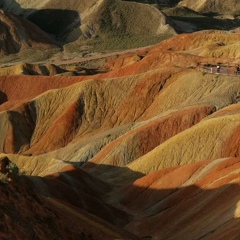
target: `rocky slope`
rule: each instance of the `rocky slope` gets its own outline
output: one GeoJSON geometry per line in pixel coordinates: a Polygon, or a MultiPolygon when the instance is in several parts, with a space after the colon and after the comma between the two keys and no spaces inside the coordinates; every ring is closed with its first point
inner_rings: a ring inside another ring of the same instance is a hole
{"type": "Polygon", "coordinates": [[[155,239],[222,239],[226,238],[233,239],[238,239],[240,234],[238,229],[239,219],[239,196],[240,192],[239,179],[239,158],[225,158],[221,159],[203,161],[193,164],[187,164],[181,167],[166,168],[155,172],[137,180],[131,185],[126,186],[121,190],[119,195],[123,195],[121,202],[136,215],[136,219],[128,224],[127,228],[141,236],[159,236],[155,239]]]}
{"type": "Polygon", "coordinates": [[[240,125],[240,83],[235,71],[240,62],[239,45],[239,1],[156,1],[84,0],[58,1],[0,0],[0,63],[0,176],[0,239],[52,239],[109,240],[126,239],[179,240],[200,240],[240,239],[240,183],[239,135],[240,125]],[[109,50],[149,45],[157,41],[156,45],[98,56],[88,56],[91,51],[102,52],[109,50]],[[228,70],[218,74],[211,74],[207,67],[215,69],[217,64],[228,70]],[[210,29],[189,34],[182,33],[210,29]],[[62,45],[65,53],[59,53],[62,45]],[[164,37],[169,39],[160,42],[164,37]]]}
{"type": "MultiPolygon", "coordinates": [[[[0,159],[8,159],[13,163],[6,167],[2,162],[1,172],[10,176],[10,183],[1,185],[1,203],[10,201],[11,205],[3,206],[4,212],[1,216],[4,229],[13,229],[17,223],[12,222],[15,217],[21,222],[21,216],[27,216],[31,220],[31,228],[35,230],[29,238],[26,234],[28,230],[25,219],[19,230],[22,238],[30,239],[35,234],[39,239],[50,238],[56,239],[64,237],[72,221],[82,223],[71,226],[69,239],[176,239],[238,239],[240,235],[239,228],[239,140],[240,118],[239,91],[240,87],[239,76],[232,74],[212,74],[203,71],[202,64],[218,64],[235,67],[240,57],[237,50],[239,39],[239,33],[212,30],[189,34],[183,34],[164,41],[154,46],[105,59],[106,72],[93,75],[77,76],[0,76],[1,102],[0,111],[0,159]],[[12,164],[16,164],[22,176],[12,179],[12,164]],[[32,212],[25,210],[28,200],[36,210],[32,212]],[[51,225],[47,232],[42,232],[45,222],[51,225]],[[64,215],[68,216],[66,223],[62,220],[64,215]],[[9,207],[14,206],[15,215],[9,207]],[[97,226],[92,235],[89,233],[97,226]],[[35,214],[40,214],[38,221],[35,214]],[[16,189],[19,184],[21,191],[16,189]]],[[[3,237],[18,239],[14,231],[5,231],[3,237]]]]}
{"type": "MultiPolygon", "coordinates": [[[[55,199],[48,196],[41,195],[33,190],[33,182],[37,183],[37,179],[23,177],[16,183],[12,182],[8,184],[0,184],[1,200],[0,207],[1,211],[0,220],[1,227],[0,232],[0,239],[7,239],[72,239],[90,240],[99,239],[106,240],[117,239],[125,239],[132,240],[137,239],[126,232],[118,229],[86,212],[81,210],[78,208],[59,199],[55,199]]],[[[56,184],[52,183],[52,189],[56,188],[56,184]]],[[[67,190],[69,194],[73,193],[69,190],[67,190]]]]}
{"type": "Polygon", "coordinates": [[[231,0],[226,2],[225,1],[215,0],[205,0],[203,1],[199,0],[195,1],[191,0],[184,0],[180,1],[179,5],[185,6],[198,12],[205,12],[223,14],[231,14],[238,10],[240,6],[240,5],[239,1],[235,0],[231,0]]]}
{"type": "Polygon", "coordinates": [[[78,57],[93,54],[152,45],[160,41],[171,37],[179,33],[187,33],[207,29],[230,30],[237,29],[239,25],[239,5],[238,1],[234,0],[226,2],[220,1],[193,1],[189,0],[177,1],[127,1],[117,0],[85,1],[73,0],[70,2],[65,0],[61,1],[51,1],[47,0],[41,1],[17,0],[0,0],[0,7],[4,12],[2,18],[10,24],[10,30],[3,26],[2,39],[6,38],[12,39],[11,42],[3,43],[2,53],[8,54],[17,53],[25,48],[32,51],[24,52],[15,56],[4,58],[4,62],[21,60],[30,62],[35,61],[45,61],[61,50],[60,48],[49,51],[42,51],[42,48],[48,48],[49,43],[53,44],[53,39],[64,49],[63,54],[58,54],[55,58],[74,58],[73,53],[78,57]],[[13,19],[19,19],[15,21],[17,25],[14,28],[13,19]],[[30,57],[33,53],[36,59],[30,57]],[[23,36],[20,41],[19,36],[23,36]],[[31,29],[31,32],[25,29],[31,29]]]}
{"type": "Polygon", "coordinates": [[[52,39],[45,33],[33,24],[26,20],[22,18],[6,12],[0,11],[0,15],[1,39],[0,54],[15,54],[26,49],[30,48],[41,48],[42,50],[46,50],[52,48],[58,48],[52,39]]]}
{"type": "MultiPolygon", "coordinates": [[[[33,1],[16,0],[12,1],[2,1],[2,7],[6,10],[18,15],[20,14],[49,34],[54,35],[58,41],[65,43],[72,42],[79,39],[83,39],[101,38],[100,42],[109,38],[109,44],[114,40],[116,45],[119,45],[122,38],[130,37],[134,37],[134,41],[139,41],[139,45],[141,45],[141,41],[146,40],[144,35],[148,34],[149,42],[151,42],[151,38],[155,39],[166,34],[170,35],[175,34],[174,30],[168,23],[167,17],[156,8],[150,5],[131,2],[125,2],[118,0],[106,0],[98,1],[94,0],[88,1],[82,1],[74,0],[69,3],[69,1],[63,1],[59,2],[53,1],[33,1]]],[[[128,42],[131,46],[134,43],[128,42]]],[[[100,40],[96,39],[96,43],[100,40]]]]}

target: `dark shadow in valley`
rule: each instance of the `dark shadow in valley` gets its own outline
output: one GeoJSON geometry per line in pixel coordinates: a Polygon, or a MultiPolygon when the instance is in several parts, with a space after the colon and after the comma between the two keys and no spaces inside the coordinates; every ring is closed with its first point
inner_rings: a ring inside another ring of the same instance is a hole
{"type": "Polygon", "coordinates": [[[41,9],[43,10],[39,10],[35,11],[27,17],[28,20],[33,23],[39,27],[44,31],[53,36],[59,41],[67,42],[70,41],[74,41],[78,39],[81,35],[80,27],[81,23],[81,20],[78,12],[76,11],[71,10],[53,9],[41,9]],[[71,37],[69,36],[73,30],[74,29],[76,29],[74,33],[71,37]]]}
{"type": "Polygon", "coordinates": [[[201,14],[205,16],[208,17],[215,17],[219,15],[217,12],[205,12],[201,14]]]}
{"type": "MultiPolygon", "coordinates": [[[[240,220],[236,211],[240,197],[240,188],[239,183],[221,184],[217,187],[207,190],[193,184],[183,187],[172,188],[160,187],[169,183],[162,182],[160,176],[143,178],[136,182],[128,183],[119,188],[113,187],[91,174],[79,168],[66,167],[62,171],[45,177],[21,176],[15,182],[14,178],[8,185],[0,184],[0,222],[4,220],[5,215],[13,228],[21,225],[21,231],[29,232],[29,229],[34,229],[38,223],[38,230],[43,231],[47,224],[55,229],[54,231],[57,235],[59,230],[57,223],[67,208],[69,214],[84,216],[79,224],[79,233],[84,234],[89,233],[89,229],[82,228],[86,221],[89,227],[101,227],[115,229],[119,232],[124,233],[125,239],[150,239],[155,240],[178,239],[184,240],[195,239],[226,239],[231,240],[240,238],[239,224],[240,220]],[[157,186],[153,184],[154,179],[158,182],[157,186]],[[57,210],[59,205],[63,211],[57,210]],[[92,219],[92,215],[97,216],[92,219]]],[[[127,174],[138,176],[127,168],[123,168],[127,174]]],[[[1,174],[7,174],[6,167],[0,169],[1,174]]],[[[113,166],[106,171],[111,171],[120,168],[113,166]]],[[[4,232],[5,237],[8,237],[9,232],[4,232]]],[[[37,234],[31,230],[30,235],[37,234]]],[[[102,166],[94,166],[100,170],[102,166]]],[[[36,235],[34,239],[38,239],[41,237],[36,235]]],[[[170,180],[170,186],[175,179],[170,180]]],[[[0,236],[3,234],[1,227],[0,236]]],[[[210,180],[209,184],[215,179],[210,180]]]]}
{"type": "MultiPolygon", "coordinates": [[[[140,172],[134,171],[126,167],[119,167],[110,165],[102,164],[96,164],[89,161],[82,165],[81,168],[93,176],[107,183],[113,187],[117,187],[121,186],[125,184],[134,182],[135,180],[144,176],[144,174],[140,172]]],[[[78,163],[73,163],[74,165],[78,163]]]]}
{"type": "Polygon", "coordinates": [[[207,17],[209,16],[203,17],[204,16],[194,17],[174,16],[168,16],[175,20],[183,22],[190,23],[195,26],[196,26],[196,30],[209,30],[213,29],[220,30],[225,30],[227,31],[232,30],[240,26],[240,20],[238,19],[219,19],[212,17],[207,17]]]}
{"type": "Polygon", "coordinates": [[[94,75],[109,72],[106,70],[102,70],[95,68],[87,68],[81,67],[77,69],[76,72],[77,75],[82,76],[94,75]]]}
{"type": "Polygon", "coordinates": [[[174,7],[182,0],[122,0],[124,1],[139,2],[137,3],[152,4],[157,5],[161,7],[174,7]]]}
{"type": "MultiPolygon", "coordinates": [[[[240,188],[239,184],[224,184],[212,189],[203,189],[196,185],[190,184],[184,187],[172,188],[161,187],[161,185],[167,186],[167,184],[158,179],[158,188],[154,188],[151,182],[151,178],[143,178],[139,181],[135,182],[134,180],[143,177],[142,173],[135,172],[125,167],[97,165],[93,163],[84,169],[80,168],[66,168],[56,174],[51,175],[43,178],[37,177],[28,177],[31,183],[32,187],[38,194],[64,202],[92,214],[114,226],[119,228],[123,228],[136,236],[140,239],[152,239],[156,240],[177,239],[219,239],[220,235],[223,239],[240,239],[240,234],[239,227],[240,219],[236,217],[236,211],[240,196],[240,188]]],[[[171,179],[170,185],[174,179],[171,179]]]]}
{"type": "Polygon", "coordinates": [[[1,91],[0,92],[0,105],[8,101],[8,97],[7,97],[6,93],[5,93],[1,91]]]}
{"type": "Polygon", "coordinates": [[[135,219],[128,224],[127,229],[132,230],[133,233],[140,237],[152,236],[148,239],[160,240],[171,239],[221,239],[240,239],[240,234],[239,227],[240,219],[235,217],[235,213],[240,197],[240,185],[235,183],[223,185],[213,189],[203,189],[196,185],[191,185],[184,187],[169,189],[155,189],[150,185],[147,187],[137,187],[137,184],[126,186],[120,191],[119,198],[123,206],[135,215],[135,219]]]}
{"type": "Polygon", "coordinates": [[[167,7],[165,6],[169,7],[173,7],[177,5],[181,0],[122,0],[125,1],[129,1],[148,4],[156,4],[160,6],[167,7]]]}
{"type": "MultiPolygon", "coordinates": [[[[114,188],[113,184],[111,184],[100,179],[96,176],[94,176],[85,171],[80,168],[75,168],[73,167],[69,169],[64,169],[56,174],[50,175],[43,178],[37,177],[30,177],[33,181],[33,183],[43,180],[43,185],[48,186],[47,191],[43,188],[38,189],[39,185],[36,185],[36,190],[46,197],[53,197],[68,203],[100,218],[118,227],[122,227],[126,225],[132,218],[131,214],[107,202],[108,195],[114,188]]],[[[108,171],[121,170],[125,171],[125,175],[126,174],[132,175],[134,172],[127,168],[111,167],[109,165],[108,171]]],[[[135,172],[135,177],[136,176],[144,176],[140,173],[135,172]]],[[[107,172],[107,168],[104,167],[100,169],[107,172]]]]}
{"type": "Polygon", "coordinates": [[[31,139],[36,126],[37,118],[37,112],[36,107],[34,102],[29,102],[28,104],[24,104],[23,107],[24,108],[23,112],[14,111],[8,110],[7,113],[12,129],[11,141],[9,141],[9,142],[5,148],[5,153],[19,153],[22,149],[23,148],[30,145],[31,139]]]}
{"type": "Polygon", "coordinates": [[[12,1],[10,5],[7,4],[7,0],[0,2],[0,8],[10,12],[17,15],[25,18],[36,25],[41,29],[52,37],[59,42],[63,44],[64,43],[72,42],[78,39],[82,34],[80,28],[81,23],[81,19],[79,13],[73,10],[59,9],[40,9],[42,10],[26,8],[28,9],[23,9],[20,4],[16,2],[16,0],[12,1]]]}

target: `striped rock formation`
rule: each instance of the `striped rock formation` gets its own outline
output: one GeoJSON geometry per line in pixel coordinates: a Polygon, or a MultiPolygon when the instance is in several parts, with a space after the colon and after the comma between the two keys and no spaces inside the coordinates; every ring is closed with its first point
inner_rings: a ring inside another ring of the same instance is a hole
{"type": "MultiPolygon", "coordinates": [[[[219,31],[204,32],[186,34],[162,42],[145,50],[124,54],[117,58],[110,59],[105,66],[108,72],[87,76],[6,76],[0,78],[1,99],[0,114],[0,159],[7,159],[19,168],[21,185],[22,191],[18,192],[14,187],[19,184],[16,179],[7,185],[1,185],[1,201],[9,201],[18,209],[15,194],[25,202],[20,208],[24,210],[28,201],[44,215],[38,223],[32,214],[26,213],[36,227],[36,236],[52,237],[53,232],[41,233],[40,229],[47,216],[56,232],[55,238],[66,235],[62,226],[68,227],[71,221],[62,222],[62,215],[84,224],[73,225],[70,231],[86,234],[82,239],[176,239],[238,239],[240,235],[239,226],[239,176],[240,82],[238,76],[205,73],[199,69],[198,63],[221,64],[235,64],[240,60],[235,47],[239,42],[239,34],[219,31]],[[89,232],[97,226],[96,232],[90,237],[89,232]],[[101,237],[97,238],[98,230],[105,231],[101,237]],[[55,217],[58,223],[53,224],[55,217]]],[[[4,227],[13,229],[15,215],[3,205],[5,215],[0,216],[4,227]]],[[[21,237],[25,237],[26,225],[22,225],[21,237]]],[[[18,216],[19,222],[23,213],[19,212],[18,216]]],[[[2,236],[9,236],[6,230],[2,236]]]]}

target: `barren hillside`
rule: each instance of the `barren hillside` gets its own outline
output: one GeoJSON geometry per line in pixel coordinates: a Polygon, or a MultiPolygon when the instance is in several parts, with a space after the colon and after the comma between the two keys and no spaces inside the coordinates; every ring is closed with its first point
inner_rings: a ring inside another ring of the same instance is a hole
{"type": "MultiPolygon", "coordinates": [[[[53,65],[24,64],[1,69],[2,75],[11,74],[0,78],[1,99],[0,126],[1,176],[4,182],[1,191],[9,193],[1,196],[1,202],[10,201],[14,208],[22,208],[13,215],[9,205],[3,207],[5,214],[1,222],[6,229],[13,229],[16,223],[12,222],[15,215],[21,222],[21,237],[29,239],[35,234],[38,239],[48,238],[59,239],[66,235],[66,229],[73,221],[61,222],[62,216],[81,222],[81,226],[73,224],[70,233],[69,239],[147,239],[238,239],[240,235],[239,228],[239,139],[240,117],[239,95],[240,89],[239,77],[233,72],[229,75],[204,72],[203,64],[210,64],[215,68],[216,64],[235,67],[240,58],[237,49],[240,34],[220,31],[203,31],[197,33],[185,34],[171,38],[151,47],[117,55],[107,56],[101,61],[105,71],[83,76],[64,76],[70,73],[71,66],[53,65]],[[27,235],[28,229],[26,220],[21,220],[22,215],[27,216],[35,230],[27,235]],[[31,213],[25,210],[28,200],[36,210],[31,213]],[[48,232],[42,232],[47,216],[50,227],[48,232]],[[14,194],[17,194],[21,201],[15,202],[14,194]],[[21,193],[14,189],[21,185],[21,193]],[[39,219],[34,216],[41,212],[39,219]]],[[[15,239],[15,231],[1,232],[2,235],[15,239]]],[[[72,63],[72,69],[77,68],[77,63],[72,63]]],[[[99,63],[100,58],[90,64],[99,63]]]]}
{"type": "Polygon", "coordinates": [[[49,36],[33,24],[26,20],[20,17],[18,17],[12,14],[1,11],[0,14],[1,39],[0,54],[15,54],[25,50],[29,48],[40,48],[43,50],[48,50],[51,48],[58,48],[56,44],[49,36]]]}
{"type": "Polygon", "coordinates": [[[168,36],[173,36],[175,32],[168,19],[160,10],[153,6],[140,3],[119,1],[121,0],[83,1],[74,0],[72,1],[33,1],[15,0],[11,1],[2,1],[2,8],[6,11],[23,16],[49,34],[62,44],[78,41],[66,49],[70,50],[77,46],[79,48],[84,44],[98,46],[95,51],[103,51],[104,48],[109,49],[118,49],[135,47],[149,45],[158,41],[168,36]],[[91,39],[89,43],[85,41],[91,39]],[[104,45],[107,40],[108,43],[104,45]]]}
{"type": "Polygon", "coordinates": [[[196,11],[201,12],[218,13],[227,14],[225,13],[232,14],[236,12],[237,12],[240,7],[240,5],[239,1],[235,0],[226,1],[216,0],[199,0],[195,1],[191,0],[184,0],[180,1],[179,5],[185,6],[196,11]]]}
{"type": "Polygon", "coordinates": [[[118,0],[86,1],[45,1],[14,0],[0,2],[0,33],[1,52],[0,83],[0,239],[24,239],[121,240],[180,240],[240,240],[240,157],[240,74],[237,67],[240,63],[238,17],[231,9],[237,12],[239,2],[230,0],[227,4],[220,1],[122,1],[118,0]],[[111,48],[117,51],[110,53],[111,48]]]}
{"type": "MultiPolygon", "coordinates": [[[[134,48],[152,45],[180,33],[188,33],[206,29],[229,30],[237,29],[239,25],[239,3],[234,0],[226,3],[222,1],[142,1],[107,0],[95,1],[97,0],[85,1],[73,0],[70,2],[65,0],[61,1],[51,1],[47,0],[43,1],[15,0],[0,0],[0,6],[8,17],[10,12],[14,18],[20,17],[19,21],[23,27],[19,27],[18,34],[26,35],[26,27],[34,32],[39,32],[39,28],[43,31],[38,36],[37,42],[46,42],[46,37],[54,40],[62,49],[41,52],[41,46],[32,45],[26,40],[25,48],[30,49],[30,52],[4,58],[4,61],[34,61],[29,57],[34,51],[38,51],[34,60],[43,61],[51,57],[56,58],[64,58],[66,59],[95,54],[134,48]],[[63,52],[55,56],[55,52],[63,52]],[[30,28],[29,22],[34,24],[30,28]],[[26,20],[28,25],[24,28],[26,20]]],[[[1,34],[16,39],[16,30],[6,31],[1,34]]],[[[19,46],[13,43],[15,51],[11,50],[5,49],[6,54],[19,52],[19,46]]]]}

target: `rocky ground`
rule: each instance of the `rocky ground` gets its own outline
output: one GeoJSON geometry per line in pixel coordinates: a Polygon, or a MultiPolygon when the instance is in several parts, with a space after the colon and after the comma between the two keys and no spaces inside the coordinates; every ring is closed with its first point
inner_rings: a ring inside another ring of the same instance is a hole
{"type": "MultiPolygon", "coordinates": [[[[234,240],[240,238],[239,224],[240,174],[239,146],[240,108],[239,102],[240,90],[239,76],[207,73],[201,68],[204,64],[236,67],[240,62],[238,29],[214,29],[178,34],[180,28],[201,26],[180,18],[180,14],[201,15],[201,19],[210,18],[206,13],[211,5],[202,2],[182,1],[159,3],[165,13],[176,28],[174,36],[150,46],[100,55],[96,53],[79,57],[75,51],[69,60],[58,37],[49,34],[39,28],[29,31],[29,20],[40,13],[35,8],[53,9],[53,1],[19,1],[3,6],[5,10],[0,16],[6,38],[2,38],[2,64],[0,70],[0,210],[0,239],[79,239],[83,240],[112,239],[149,239],[158,240],[175,239],[234,240]],[[35,51],[41,46],[43,54],[55,50],[48,60],[41,58],[29,63],[23,60],[23,50],[35,51]],[[17,24],[21,25],[23,35],[19,35],[17,24]]],[[[87,18],[91,4],[93,13],[104,2],[81,1],[82,5],[76,11],[83,11],[83,23],[87,18]]],[[[128,4],[157,11],[153,5],[115,1],[114,6],[110,0],[107,10],[121,6],[121,12],[128,4]]],[[[231,13],[222,2],[218,7],[212,3],[212,11],[219,11],[214,19],[220,22],[220,17],[231,13]]],[[[62,9],[67,2],[63,1],[57,6],[62,9]]],[[[74,6],[75,2],[69,5],[69,12],[74,6]]],[[[235,0],[228,3],[238,6],[235,0]]],[[[165,16],[161,11],[155,16],[165,16]]],[[[236,14],[234,21],[239,21],[236,14]]]]}

